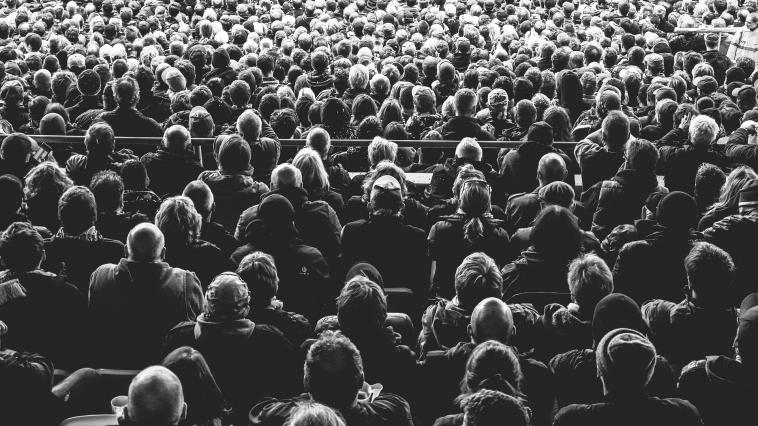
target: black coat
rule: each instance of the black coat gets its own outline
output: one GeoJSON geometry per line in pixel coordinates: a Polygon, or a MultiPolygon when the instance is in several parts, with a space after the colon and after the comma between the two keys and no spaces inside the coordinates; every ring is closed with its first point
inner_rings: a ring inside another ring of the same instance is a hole
{"type": "Polygon", "coordinates": [[[688,402],[677,398],[659,399],[661,398],[641,396],[630,401],[605,402],[583,405],[573,405],[565,407],[558,412],[552,426],[604,426],[608,425],[623,426],[637,426],[641,425],[652,426],[698,426],[702,424],[696,408],[688,402]]]}
{"type": "Polygon", "coordinates": [[[149,153],[143,155],[140,160],[146,169],[150,182],[149,188],[161,197],[178,195],[182,193],[186,185],[190,182],[194,180],[203,172],[203,168],[193,154],[189,152],[176,153],[160,148],[157,152],[149,153]]]}
{"type": "Polygon", "coordinates": [[[111,111],[103,113],[100,118],[111,126],[116,136],[151,137],[161,137],[163,134],[163,130],[156,120],[150,118],[133,108],[123,108],[119,107],[115,111],[111,111]]]}
{"type": "Polygon", "coordinates": [[[573,161],[562,151],[550,145],[545,145],[535,142],[526,142],[517,149],[511,151],[505,155],[501,166],[500,171],[503,176],[503,181],[506,192],[509,194],[524,192],[529,192],[540,186],[537,177],[537,170],[540,159],[546,154],[551,153],[555,153],[561,156],[564,160],[569,170],[573,170],[573,161]]]}
{"type": "Polygon", "coordinates": [[[692,145],[688,145],[681,147],[658,144],[660,156],[657,167],[660,174],[664,174],[665,186],[671,191],[682,191],[692,195],[694,192],[695,180],[698,170],[702,164],[709,163],[723,168],[728,165],[726,160],[722,153],[716,151],[711,147],[695,147],[692,145]]]}
{"type": "Polygon", "coordinates": [[[475,138],[481,141],[489,141],[494,140],[494,137],[480,126],[476,119],[472,117],[456,116],[451,119],[446,123],[436,129],[442,136],[444,140],[460,140],[466,137],[470,137],[475,138]]]}
{"type": "Polygon", "coordinates": [[[734,302],[738,305],[746,295],[758,291],[758,262],[755,261],[754,250],[755,241],[758,241],[758,210],[745,215],[735,214],[719,221],[709,228],[703,231],[704,239],[720,247],[730,254],[735,264],[736,269],[734,302]]]}

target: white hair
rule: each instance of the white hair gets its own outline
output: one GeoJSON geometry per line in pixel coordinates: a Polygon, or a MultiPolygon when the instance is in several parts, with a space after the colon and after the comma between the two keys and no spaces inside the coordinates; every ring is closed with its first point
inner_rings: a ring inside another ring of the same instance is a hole
{"type": "Polygon", "coordinates": [[[482,157],[482,149],[476,140],[472,138],[466,137],[468,138],[463,138],[456,148],[455,154],[456,158],[463,158],[475,161],[481,161],[482,157]]]}
{"type": "Polygon", "coordinates": [[[716,138],[720,128],[713,118],[706,115],[698,115],[691,120],[689,131],[690,140],[693,145],[704,145],[711,144],[716,138]]]}

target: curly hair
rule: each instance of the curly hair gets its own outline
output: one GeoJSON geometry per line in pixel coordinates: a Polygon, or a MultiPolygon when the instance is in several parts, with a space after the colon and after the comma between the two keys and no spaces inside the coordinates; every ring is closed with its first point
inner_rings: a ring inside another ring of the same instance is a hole
{"type": "Polygon", "coordinates": [[[166,246],[186,246],[193,243],[199,238],[202,221],[202,218],[195,208],[193,202],[188,197],[182,196],[176,196],[164,200],[155,216],[155,225],[161,230],[165,237],[166,242],[166,246]]]}

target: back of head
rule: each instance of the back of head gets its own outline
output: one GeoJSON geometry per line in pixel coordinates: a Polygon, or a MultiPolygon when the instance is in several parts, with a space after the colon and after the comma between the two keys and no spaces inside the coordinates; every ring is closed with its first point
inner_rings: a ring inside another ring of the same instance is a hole
{"type": "Polygon", "coordinates": [[[74,186],[65,191],[61,197],[58,204],[58,217],[65,233],[69,235],[78,235],[86,231],[93,226],[97,219],[97,208],[95,198],[91,191],[87,188],[82,186],[74,186]]]}
{"type": "Polygon", "coordinates": [[[345,426],[345,421],[339,413],[330,407],[314,402],[300,402],[290,414],[288,425],[291,426],[345,426]]]}
{"type": "Polygon", "coordinates": [[[345,285],[336,300],[337,308],[337,315],[342,329],[346,335],[358,338],[363,334],[375,332],[382,328],[387,316],[387,302],[383,291],[380,286],[367,278],[359,275],[351,279],[345,285]]]}
{"type": "Polygon", "coordinates": [[[204,297],[203,312],[204,318],[209,321],[218,322],[236,321],[245,318],[249,313],[251,301],[250,293],[246,283],[239,275],[233,272],[223,272],[215,277],[209,285],[204,297]]]}
{"type": "Polygon", "coordinates": [[[261,118],[254,112],[246,109],[237,119],[237,130],[239,133],[246,141],[251,142],[257,141],[260,137],[262,126],[261,118]]]}
{"type": "Polygon", "coordinates": [[[89,187],[95,198],[99,213],[115,213],[123,207],[123,201],[124,185],[122,179],[117,173],[108,170],[99,172],[94,175],[90,183],[89,187]]]}
{"type": "Polygon", "coordinates": [[[471,310],[481,301],[489,297],[494,297],[498,298],[502,296],[502,277],[497,266],[492,258],[483,253],[478,252],[468,255],[458,267],[455,274],[455,284],[456,296],[461,307],[466,310],[471,310]]]}
{"type": "Polygon", "coordinates": [[[566,208],[555,205],[544,207],[535,220],[535,224],[530,235],[530,242],[533,248],[547,259],[560,262],[571,260],[581,252],[581,231],[579,227],[577,218],[566,208]]]}
{"type": "Polygon", "coordinates": [[[300,170],[302,177],[302,184],[304,188],[310,192],[319,192],[329,189],[329,177],[323,164],[320,154],[314,150],[306,147],[300,150],[295,156],[291,164],[300,170]]]}
{"type": "Polygon", "coordinates": [[[14,222],[0,235],[0,256],[3,260],[4,266],[11,271],[16,272],[25,272],[37,269],[43,259],[44,253],[44,241],[42,237],[36,229],[28,223],[22,222],[14,222]]]}
{"type": "Polygon", "coordinates": [[[7,174],[0,176],[0,198],[3,202],[0,205],[0,217],[8,217],[14,214],[20,210],[22,206],[24,196],[23,183],[18,177],[10,174],[7,174]]]}
{"type": "Polygon", "coordinates": [[[310,147],[316,151],[320,154],[322,158],[325,158],[329,151],[330,147],[330,135],[324,128],[317,127],[309,131],[306,140],[306,146],[310,147]]]}
{"type": "Polygon", "coordinates": [[[135,226],[129,233],[127,237],[127,249],[130,260],[141,262],[151,262],[159,260],[162,257],[165,245],[163,233],[158,227],[150,223],[142,223],[135,226]]]}
{"type": "Polygon", "coordinates": [[[229,174],[234,174],[247,172],[250,168],[251,154],[251,149],[248,142],[238,135],[231,135],[222,142],[219,148],[218,160],[220,170],[229,174]]]}
{"type": "Polygon", "coordinates": [[[479,302],[472,311],[469,329],[469,333],[473,341],[478,344],[488,340],[495,340],[505,344],[508,344],[510,338],[515,331],[514,324],[513,315],[507,304],[497,297],[488,297],[479,302]]]}
{"type": "Polygon", "coordinates": [[[39,126],[39,130],[41,134],[48,135],[66,135],[66,124],[64,118],[60,114],[51,112],[45,114],[40,121],[39,126]]]}
{"type": "Polygon", "coordinates": [[[181,383],[176,375],[166,368],[161,366],[153,366],[145,369],[135,376],[129,387],[128,396],[128,401],[125,414],[131,421],[138,424],[153,425],[179,425],[183,420],[186,410],[181,383]]]}
{"type": "Polygon", "coordinates": [[[299,187],[303,186],[303,180],[301,170],[291,164],[283,163],[274,168],[271,175],[271,189],[276,190],[299,187]]]}
{"type": "Polygon", "coordinates": [[[538,191],[538,195],[541,201],[547,205],[557,205],[565,208],[570,209],[574,206],[575,198],[575,193],[573,187],[565,182],[561,181],[555,181],[541,187],[538,191]]]}
{"type": "Polygon", "coordinates": [[[697,226],[699,216],[697,203],[691,195],[680,191],[674,191],[664,196],[661,200],[656,211],[656,221],[660,224],[674,231],[678,231],[687,233],[691,229],[697,226]]]}
{"type": "Polygon", "coordinates": [[[251,294],[251,305],[252,309],[268,307],[269,303],[277,294],[279,281],[276,266],[273,257],[263,252],[254,252],[247,255],[241,260],[236,272],[245,282],[251,294]]]}
{"type": "Polygon", "coordinates": [[[178,153],[186,150],[190,143],[190,133],[187,128],[181,125],[173,125],[164,132],[162,143],[164,148],[169,151],[178,153]]]}
{"type": "Polygon", "coordinates": [[[113,152],[115,148],[115,137],[113,129],[106,122],[95,122],[88,128],[84,138],[84,142],[87,149],[88,154],[96,156],[105,156],[113,152]]]}
{"type": "Polygon", "coordinates": [[[557,181],[562,181],[566,178],[568,171],[565,161],[561,156],[555,153],[548,153],[541,157],[538,163],[537,173],[538,179],[542,185],[557,181]]]}
{"type": "Polygon", "coordinates": [[[368,155],[370,164],[372,168],[379,164],[382,161],[389,161],[394,162],[396,158],[398,148],[397,144],[377,136],[373,139],[368,148],[368,155]]]}
{"type": "Polygon", "coordinates": [[[491,189],[489,184],[483,179],[473,178],[462,181],[458,195],[458,201],[459,213],[463,215],[465,222],[463,227],[464,237],[470,244],[485,236],[485,216],[489,215],[491,210],[491,189]]]}
{"type": "Polygon", "coordinates": [[[603,298],[596,304],[592,321],[592,329],[593,339],[596,345],[609,332],[618,328],[626,328],[641,331],[646,327],[642,315],[639,305],[629,297],[620,293],[611,293],[603,298]]]}
{"type": "Polygon", "coordinates": [[[698,147],[706,147],[715,142],[719,132],[719,127],[714,119],[706,115],[698,115],[691,120],[689,130],[690,140],[693,146],[698,147]]]}
{"type": "Polygon", "coordinates": [[[139,100],[139,87],[136,81],[130,77],[122,77],[115,81],[113,88],[113,92],[115,100],[118,106],[122,108],[129,108],[137,104],[139,100]]]}
{"type": "Polygon", "coordinates": [[[732,284],[734,280],[735,266],[730,255],[720,248],[710,243],[700,242],[694,244],[688,255],[684,258],[684,267],[687,273],[689,287],[692,292],[691,296],[696,300],[697,305],[708,308],[721,309],[728,307],[733,300],[732,284]]]}
{"type": "Polygon", "coordinates": [[[475,114],[476,110],[477,97],[475,92],[470,89],[461,89],[456,92],[454,102],[456,114],[458,116],[472,116],[475,114]]]}
{"type": "Polygon", "coordinates": [[[626,161],[629,168],[640,171],[654,173],[656,164],[658,160],[659,154],[657,148],[651,142],[644,140],[639,139],[628,142],[626,152],[626,161]]]}
{"type": "Polygon", "coordinates": [[[596,353],[597,371],[605,386],[606,394],[637,396],[642,392],[651,379],[655,369],[656,359],[656,349],[646,337],[636,330],[620,328],[610,331],[603,337],[597,347],[596,353]]]}
{"type": "Polygon", "coordinates": [[[481,161],[482,157],[482,149],[476,140],[472,138],[463,138],[456,148],[455,154],[455,158],[463,160],[467,162],[476,162],[481,161]]]}
{"type": "Polygon", "coordinates": [[[364,378],[362,360],[359,352],[353,343],[343,334],[328,331],[322,334],[317,341],[311,345],[306,357],[305,366],[304,387],[310,394],[313,400],[337,409],[350,407],[353,403],[364,382],[364,378]]]}
{"type": "Polygon", "coordinates": [[[461,392],[470,393],[483,389],[496,390],[514,396],[519,396],[523,377],[518,357],[513,349],[503,343],[494,340],[490,340],[479,344],[472,352],[466,364],[465,374],[461,384],[461,392]]]}
{"type": "Polygon", "coordinates": [[[598,302],[607,295],[613,292],[613,277],[611,272],[605,261],[596,255],[592,254],[583,255],[572,261],[569,267],[568,278],[568,283],[571,296],[572,302],[579,306],[580,312],[584,314],[588,317],[592,315],[598,302]]]}
{"type": "Polygon", "coordinates": [[[524,405],[521,400],[513,396],[494,390],[483,389],[468,396],[462,401],[462,405],[464,413],[464,419],[463,426],[498,426],[502,425],[515,426],[527,426],[531,423],[530,416],[530,411],[524,405]]]}
{"type": "Polygon", "coordinates": [[[192,201],[197,211],[203,218],[207,218],[212,213],[214,206],[214,197],[212,192],[208,185],[204,182],[199,180],[195,180],[188,183],[184,189],[182,195],[192,201]]]}
{"type": "Polygon", "coordinates": [[[195,208],[193,202],[189,198],[182,196],[176,196],[164,200],[155,216],[155,224],[161,231],[166,239],[166,244],[177,249],[186,246],[195,241],[199,238],[202,222],[202,218],[195,208]]]}
{"type": "Polygon", "coordinates": [[[630,123],[628,117],[623,113],[619,111],[610,111],[603,121],[602,126],[603,141],[610,151],[617,151],[623,148],[629,139],[630,135],[630,123]]]}
{"type": "Polygon", "coordinates": [[[23,133],[13,133],[8,135],[4,138],[0,147],[0,157],[6,161],[13,162],[18,164],[27,162],[33,146],[31,138],[23,133]]]}

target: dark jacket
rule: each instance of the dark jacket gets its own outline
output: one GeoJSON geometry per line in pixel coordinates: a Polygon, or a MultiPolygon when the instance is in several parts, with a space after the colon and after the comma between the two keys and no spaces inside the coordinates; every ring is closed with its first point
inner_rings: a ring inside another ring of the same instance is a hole
{"type": "Polygon", "coordinates": [[[220,248],[211,243],[201,240],[196,240],[188,245],[179,247],[172,245],[166,247],[165,261],[175,267],[184,269],[195,273],[200,281],[202,288],[206,289],[215,276],[225,271],[230,270],[232,266],[220,248]]]}
{"type": "Polygon", "coordinates": [[[615,402],[611,401],[584,405],[573,405],[565,407],[558,412],[553,423],[554,426],[598,426],[602,425],[635,426],[639,425],[656,426],[698,426],[702,424],[698,411],[693,405],[686,401],[675,398],[662,399],[654,397],[641,396],[635,399],[615,402]]]}
{"type": "Polygon", "coordinates": [[[470,137],[475,138],[481,141],[489,141],[494,140],[493,136],[482,128],[474,117],[457,116],[452,118],[447,122],[434,130],[438,131],[441,134],[444,140],[460,140],[466,137],[470,137]]]}
{"type": "Polygon", "coordinates": [[[233,251],[241,245],[241,242],[235,239],[233,235],[229,232],[221,225],[215,222],[209,221],[204,221],[201,226],[200,239],[218,247],[224,255],[225,259],[229,257],[233,251]]]}
{"type": "Polygon", "coordinates": [[[117,240],[126,244],[126,239],[129,232],[133,227],[140,223],[152,221],[146,215],[139,213],[103,213],[99,212],[95,226],[98,231],[106,238],[117,240]]]}
{"type": "Polygon", "coordinates": [[[300,347],[304,341],[314,337],[313,328],[307,318],[297,313],[283,310],[283,305],[280,301],[274,300],[268,307],[257,309],[253,307],[247,317],[256,323],[273,327],[280,331],[296,348],[300,347]]]}
{"type": "MultiPolygon", "coordinates": [[[[304,189],[297,187],[288,188],[279,188],[266,194],[261,198],[264,198],[270,194],[276,194],[284,196],[292,204],[295,211],[295,225],[302,240],[306,244],[319,250],[328,263],[331,269],[336,269],[340,253],[341,235],[341,225],[336,213],[325,201],[308,201],[308,194],[304,189]]],[[[258,204],[242,212],[236,226],[235,237],[238,241],[245,241],[246,229],[250,222],[257,217],[258,204]]]]}
{"type": "Polygon", "coordinates": [[[735,286],[735,303],[739,304],[742,299],[748,294],[758,291],[758,263],[753,255],[755,243],[758,239],[758,210],[746,215],[732,215],[717,222],[711,227],[703,231],[704,239],[720,247],[730,254],[735,264],[736,269],[735,286]]]}
{"type": "Polygon", "coordinates": [[[201,352],[208,363],[219,386],[230,401],[235,411],[235,418],[241,421],[251,406],[265,397],[281,397],[294,394],[301,390],[302,371],[295,347],[275,328],[265,325],[256,324],[247,319],[242,319],[219,322],[208,320],[205,314],[201,314],[196,321],[184,322],[177,325],[166,336],[166,350],[169,351],[182,346],[190,346],[201,352]]]}
{"type": "Polygon", "coordinates": [[[69,116],[69,121],[74,122],[79,115],[89,110],[93,110],[102,109],[103,105],[101,96],[97,95],[95,96],[83,96],[81,100],[75,105],[66,109],[69,116]]]}
{"type": "Polygon", "coordinates": [[[615,291],[623,293],[635,300],[640,305],[649,299],[658,298],[674,302],[681,300],[684,296],[683,289],[687,284],[687,278],[683,263],[695,240],[695,234],[676,232],[665,227],[640,220],[635,223],[640,240],[627,243],[620,250],[613,270],[615,291]]]}
{"type": "Polygon", "coordinates": [[[122,258],[118,264],[104,264],[92,274],[89,297],[89,303],[94,339],[97,343],[94,349],[98,365],[116,368],[141,368],[161,361],[163,339],[167,332],[179,322],[192,320],[200,313],[203,299],[199,281],[194,273],[170,266],[164,262],[136,262],[122,258]]]}
{"type": "MultiPolygon", "coordinates": [[[[410,407],[407,401],[399,396],[387,393],[382,393],[370,402],[365,399],[359,399],[355,405],[351,407],[339,409],[339,412],[350,426],[412,426],[413,422],[410,407]]],[[[299,404],[311,400],[310,395],[304,394],[292,399],[286,400],[265,399],[252,408],[249,415],[249,424],[256,426],[284,426],[288,423],[291,413],[299,404]]]]}
{"type": "Polygon", "coordinates": [[[412,289],[417,299],[426,297],[428,286],[430,263],[427,252],[426,232],[413,226],[403,224],[400,218],[373,217],[369,220],[360,220],[346,224],[342,232],[342,269],[346,271],[358,262],[367,262],[376,267],[381,274],[387,287],[403,287],[412,289]]]}
{"type": "Polygon", "coordinates": [[[592,318],[592,312],[581,312],[578,305],[572,303],[565,307],[555,302],[544,307],[543,313],[540,317],[538,331],[535,337],[535,350],[532,356],[546,363],[556,355],[570,350],[591,348],[593,343],[591,322],[592,318]]]}
{"type": "Polygon", "coordinates": [[[585,140],[578,143],[574,149],[575,157],[578,161],[581,172],[582,182],[582,186],[585,191],[593,186],[597,183],[613,177],[624,163],[625,159],[625,154],[624,150],[616,152],[608,151],[606,147],[585,140]]]}
{"type": "MultiPolygon", "coordinates": [[[[544,202],[538,196],[539,187],[531,192],[514,194],[509,197],[505,209],[505,220],[504,227],[509,234],[513,235],[518,229],[532,226],[536,218],[545,206],[544,202]]],[[[580,227],[584,230],[589,230],[591,223],[593,212],[588,210],[582,202],[575,201],[571,208],[572,213],[578,218],[580,227]]]]}
{"type": "Polygon", "coordinates": [[[156,121],[156,123],[160,123],[166,120],[171,115],[170,100],[164,96],[157,96],[150,92],[140,92],[140,99],[136,109],[146,116],[156,121]]]}
{"type": "Polygon", "coordinates": [[[233,264],[237,265],[248,254],[258,251],[262,251],[273,256],[276,264],[279,280],[279,289],[278,296],[288,308],[304,315],[310,320],[314,321],[327,313],[327,306],[331,307],[339,289],[334,284],[330,276],[329,266],[319,250],[302,242],[298,237],[284,238],[276,238],[277,241],[267,241],[263,238],[252,237],[258,244],[248,243],[234,251],[230,258],[233,264]]]}
{"type": "Polygon", "coordinates": [[[268,124],[264,121],[261,140],[250,143],[251,151],[251,164],[253,167],[253,177],[262,182],[270,182],[271,178],[271,173],[278,163],[281,151],[281,146],[275,133],[272,136],[273,131],[266,133],[266,127],[268,124]]]}
{"type": "Polygon", "coordinates": [[[113,153],[104,158],[91,157],[86,155],[76,154],[68,158],[66,162],[66,172],[73,181],[75,185],[89,186],[94,175],[101,171],[113,171],[119,174],[122,163],[131,157],[117,153],[113,153]]]}
{"type": "Polygon", "coordinates": [[[567,293],[569,289],[567,281],[568,265],[571,259],[560,260],[556,259],[548,259],[531,247],[523,252],[519,258],[505,266],[502,270],[504,295],[503,300],[507,300],[511,297],[520,293],[529,292],[548,292],[567,293]]]}
{"type": "Polygon", "coordinates": [[[253,179],[253,177],[245,174],[229,174],[219,171],[204,171],[196,178],[207,184],[213,192],[216,208],[213,218],[228,230],[233,230],[239,219],[242,212],[249,207],[259,203],[262,195],[269,191],[268,186],[253,179]]]}
{"type": "Polygon", "coordinates": [[[211,79],[216,77],[220,78],[223,82],[225,86],[229,86],[233,81],[237,79],[237,72],[229,66],[224,66],[226,67],[213,68],[204,75],[202,82],[205,84],[211,79]]]}
{"type": "MultiPolygon", "coordinates": [[[[642,208],[649,195],[656,192],[663,193],[668,193],[667,189],[658,185],[656,175],[652,173],[645,173],[630,169],[625,169],[619,171],[612,179],[604,181],[595,185],[584,194],[587,198],[596,200],[591,231],[602,241],[617,225],[626,224],[632,224],[641,217],[642,208]],[[592,193],[597,194],[596,198],[592,193]]],[[[584,203],[590,208],[593,204],[584,203]]]]}
{"type": "Polygon", "coordinates": [[[725,75],[727,70],[732,67],[733,63],[729,57],[717,50],[709,50],[702,53],[705,61],[713,67],[714,72],[714,76],[719,84],[723,84],[725,81],[725,75]]]}
{"type": "Polygon", "coordinates": [[[150,181],[149,188],[154,192],[162,197],[178,195],[182,193],[186,185],[197,178],[203,172],[203,168],[192,152],[183,152],[179,153],[169,151],[163,148],[159,148],[157,152],[147,153],[142,156],[140,160],[145,167],[150,181]]]}
{"type": "Polygon", "coordinates": [[[0,176],[7,174],[11,174],[15,176],[24,182],[26,174],[34,167],[40,163],[35,158],[30,158],[28,162],[21,164],[17,163],[4,159],[0,159],[0,176]]]}
{"type": "Polygon", "coordinates": [[[151,137],[162,137],[163,131],[157,121],[144,115],[140,112],[133,108],[118,107],[115,111],[111,111],[103,113],[100,118],[111,126],[116,136],[151,137]]]}
{"type": "Polygon", "coordinates": [[[537,179],[537,170],[540,159],[546,154],[551,153],[555,153],[561,156],[569,169],[573,169],[573,161],[562,151],[550,145],[546,145],[536,142],[526,142],[517,149],[507,153],[504,158],[500,168],[500,172],[503,176],[503,182],[505,190],[509,194],[524,192],[530,192],[540,185],[537,179]]]}
{"type": "Polygon", "coordinates": [[[455,295],[454,282],[455,271],[465,257],[474,252],[483,252],[494,259],[498,266],[504,265],[507,260],[509,237],[507,233],[501,226],[501,222],[494,219],[483,219],[484,235],[474,241],[469,241],[465,238],[464,229],[466,218],[462,215],[456,214],[442,218],[445,220],[436,223],[430,230],[428,240],[429,257],[437,264],[432,280],[433,288],[439,296],[450,299],[455,295]]]}
{"type": "Polygon", "coordinates": [[[642,312],[649,329],[649,336],[660,354],[664,355],[672,364],[681,367],[694,360],[701,359],[708,355],[729,355],[733,353],[734,336],[737,330],[738,314],[734,308],[704,308],[689,300],[684,300],[676,304],[668,301],[658,299],[647,302],[642,307],[642,312]]]}
{"type": "Polygon", "coordinates": [[[80,366],[86,363],[87,352],[85,347],[87,298],[74,286],[55,274],[39,270],[17,273],[7,270],[0,273],[0,284],[4,288],[0,297],[0,318],[8,327],[8,333],[2,336],[3,347],[41,354],[53,361],[57,367],[67,369],[80,366]]]}
{"type": "Polygon", "coordinates": [[[696,147],[689,145],[682,147],[664,145],[658,144],[660,156],[657,167],[660,173],[664,175],[665,185],[670,191],[682,191],[692,195],[694,191],[695,179],[700,166],[705,163],[709,163],[721,167],[727,166],[727,161],[721,153],[716,151],[711,147],[696,147]]]}
{"type": "Polygon", "coordinates": [[[755,380],[755,370],[731,358],[723,356],[709,356],[703,359],[691,362],[682,371],[678,386],[680,397],[689,401],[697,407],[706,426],[711,426],[733,424],[744,424],[746,420],[755,418],[755,407],[754,402],[758,393],[755,380]]]}
{"type": "Polygon", "coordinates": [[[68,282],[74,284],[84,295],[88,294],[91,274],[100,266],[104,264],[118,262],[125,254],[125,245],[119,241],[106,238],[100,236],[91,240],[80,239],[73,237],[61,237],[55,236],[45,241],[45,248],[46,258],[43,264],[43,269],[60,275],[68,282]]]}
{"type": "MultiPolygon", "coordinates": [[[[403,223],[417,228],[426,230],[428,226],[427,220],[428,216],[428,208],[420,202],[409,196],[405,196],[404,201],[405,206],[402,213],[403,223]]],[[[341,219],[342,223],[348,223],[360,220],[368,220],[370,217],[369,207],[366,197],[362,196],[353,196],[348,199],[343,211],[341,219]]]]}
{"type": "MultiPolygon", "coordinates": [[[[555,356],[549,361],[548,366],[555,379],[558,408],[574,404],[591,404],[603,402],[603,387],[600,379],[597,375],[596,353],[594,349],[585,348],[572,350],[555,356]]],[[[657,356],[655,369],[651,380],[646,387],[646,394],[664,399],[675,395],[676,378],[667,360],[661,356],[657,356]]]]}
{"type": "Polygon", "coordinates": [[[140,213],[146,215],[152,222],[161,203],[161,198],[152,191],[147,190],[143,191],[125,190],[123,195],[124,201],[124,206],[123,211],[131,213],[140,213]]]}

